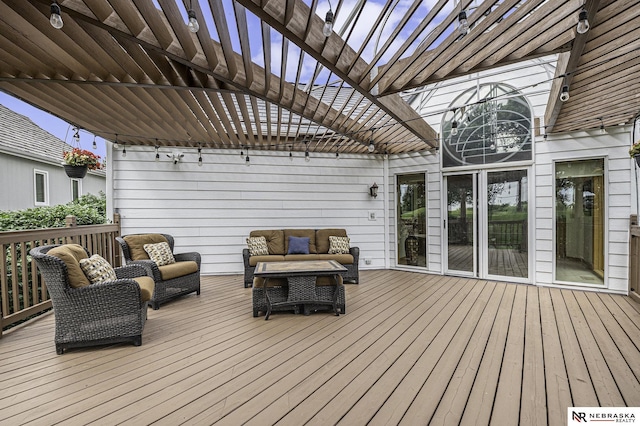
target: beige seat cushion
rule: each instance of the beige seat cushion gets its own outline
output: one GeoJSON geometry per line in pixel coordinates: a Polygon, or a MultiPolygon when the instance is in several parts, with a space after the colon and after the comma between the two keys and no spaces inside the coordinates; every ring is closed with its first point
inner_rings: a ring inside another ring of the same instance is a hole
{"type": "Polygon", "coordinates": [[[144,249],[144,244],[156,244],[162,242],[168,242],[164,236],[160,234],[143,234],[139,235],[131,235],[123,237],[129,248],[130,255],[132,260],[146,260],[150,259],[147,253],[144,249]]]}
{"type": "Polygon", "coordinates": [[[198,267],[196,261],[182,261],[167,265],[161,266],[158,268],[161,274],[163,280],[167,280],[175,278],[184,276],[198,271],[198,267]]]}
{"type": "Polygon", "coordinates": [[[141,300],[144,302],[148,301],[152,298],[155,287],[155,284],[153,278],[147,276],[137,277],[132,279],[139,284],[141,292],[141,300]]]}
{"type": "Polygon", "coordinates": [[[283,261],[285,260],[285,256],[281,255],[270,255],[266,256],[251,256],[249,259],[249,265],[252,266],[256,266],[258,262],[270,262],[283,261]]]}
{"type": "Polygon", "coordinates": [[[84,287],[90,285],[90,282],[80,266],[80,260],[88,258],[87,254],[84,248],[77,244],[66,244],[50,249],[47,254],[53,256],[57,257],[63,261],[67,267],[70,286],[74,288],[84,287]]]}

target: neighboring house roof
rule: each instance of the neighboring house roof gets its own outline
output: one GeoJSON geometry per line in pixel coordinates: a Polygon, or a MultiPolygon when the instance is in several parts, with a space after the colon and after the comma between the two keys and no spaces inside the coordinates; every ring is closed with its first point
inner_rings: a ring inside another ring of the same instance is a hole
{"type": "MultiPolygon", "coordinates": [[[[50,164],[61,165],[63,152],[73,149],[73,147],[40,127],[28,118],[0,104],[0,122],[3,124],[0,127],[0,152],[4,152],[11,155],[18,156],[50,164]]],[[[104,175],[104,169],[91,172],[104,175]]]]}

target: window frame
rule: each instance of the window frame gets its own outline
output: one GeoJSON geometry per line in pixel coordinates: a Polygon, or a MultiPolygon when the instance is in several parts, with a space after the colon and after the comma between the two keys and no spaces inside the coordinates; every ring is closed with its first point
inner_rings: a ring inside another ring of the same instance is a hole
{"type": "Polygon", "coordinates": [[[50,201],[49,194],[49,173],[46,171],[38,169],[34,169],[34,179],[33,183],[34,193],[34,206],[49,206],[50,201]],[[43,186],[42,193],[43,191],[44,201],[38,201],[38,175],[43,176],[43,186]]]}

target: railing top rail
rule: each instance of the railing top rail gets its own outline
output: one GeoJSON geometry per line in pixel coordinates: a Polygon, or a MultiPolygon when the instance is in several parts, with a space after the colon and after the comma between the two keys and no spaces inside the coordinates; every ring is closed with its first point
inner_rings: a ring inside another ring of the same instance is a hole
{"type": "Polygon", "coordinates": [[[81,235],[114,232],[118,232],[119,228],[118,224],[103,224],[99,225],[86,225],[70,227],[63,227],[42,229],[11,231],[0,232],[0,244],[9,244],[19,242],[54,238],[59,237],[71,237],[81,235]]]}

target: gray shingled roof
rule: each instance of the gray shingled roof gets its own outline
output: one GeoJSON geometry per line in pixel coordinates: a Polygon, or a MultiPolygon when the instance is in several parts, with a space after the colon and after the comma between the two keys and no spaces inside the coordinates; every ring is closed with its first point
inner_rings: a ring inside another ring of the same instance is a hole
{"type": "Polygon", "coordinates": [[[71,149],[73,147],[41,128],[33,122],[27,117],[17,113],[0,104],[0,142],[0,151],[8,152],[45,162],[61,164],[63,151],[71,149]]]}

